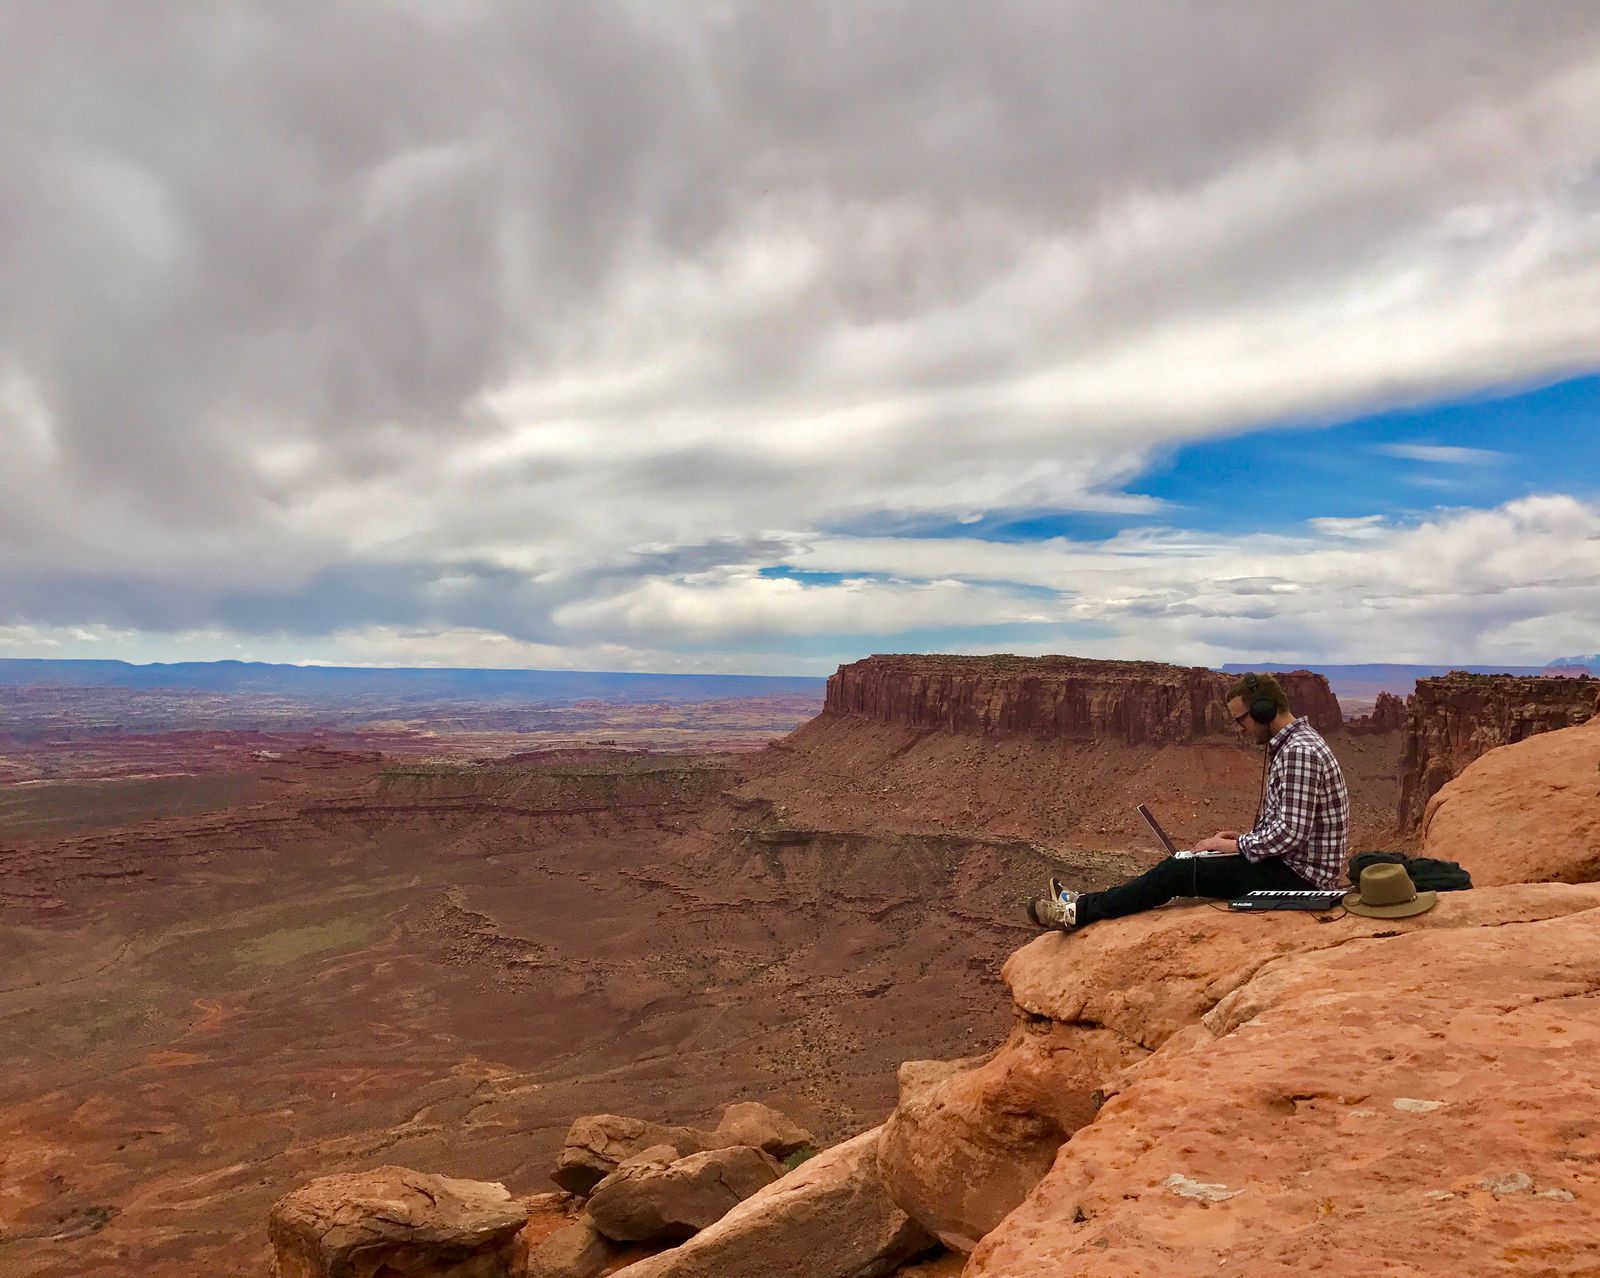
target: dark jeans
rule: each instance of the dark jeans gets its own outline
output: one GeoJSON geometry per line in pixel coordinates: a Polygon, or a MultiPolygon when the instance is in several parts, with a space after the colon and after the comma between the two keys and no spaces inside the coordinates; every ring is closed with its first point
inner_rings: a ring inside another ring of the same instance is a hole
{"type": "Polygon", "coordinates": [[[1240,854],[1185,859],[1167,858],[1139,877],[1106,891],[1084,893],[1078,898],[1076,918],[1079,926],[1103,919],[1119,917],[1155,908],[1178,896],[1229,899],[1257,890],[1299,890],[1315,888],[1276,856],[1253,864],[1240,854]]]}

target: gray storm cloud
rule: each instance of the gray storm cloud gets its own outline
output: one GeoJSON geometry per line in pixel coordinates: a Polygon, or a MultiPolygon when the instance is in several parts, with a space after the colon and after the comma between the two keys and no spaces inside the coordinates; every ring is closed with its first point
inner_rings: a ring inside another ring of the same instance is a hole
{"type": "MultiPolygon", "coordinates": [[[[317,635],[373,627],[480,630],[531,644],[661,649],[799,625],[809,611],[846,632],[965,620],[978,588],[997,617],[1030,618],[1029,597],[987,585],[865,588],[822,604],[753,574],[864,519],[968,518],[1005,507],[1138,508],[1119,490],[1155,448],[1292,414],[1326,413],[1593,366],[1600,301],[1600,21],[1592,4],[814,4],[18,3],[0,14],[0,624],[317,635]]],[[[1059,619],[1080,620],[1085,596],[1061,584],[1059,619]]]]}

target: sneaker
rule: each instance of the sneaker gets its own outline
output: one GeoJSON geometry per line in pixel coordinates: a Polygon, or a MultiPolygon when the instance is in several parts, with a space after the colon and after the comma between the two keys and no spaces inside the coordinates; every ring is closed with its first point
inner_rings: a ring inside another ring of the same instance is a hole
{"type": "Polygon", "coordinates": [[[1076,912],[1077,894],[1060,887],[1052,880],[1052,891],[1058,891],[1057,895],[1047,898],[1036,898],[1030,901],[1027,910],[1028,916],[1036,927],[1068,931],[1077,926],[1076,912]]]}
{"type": "Polygon", "coordinates": [[[1048,881],[1050,897],[1055,900],[1065,901],[1076,899],[1076,894],[1069,891],[1058,878],[1051,876],[1048,881]]]}

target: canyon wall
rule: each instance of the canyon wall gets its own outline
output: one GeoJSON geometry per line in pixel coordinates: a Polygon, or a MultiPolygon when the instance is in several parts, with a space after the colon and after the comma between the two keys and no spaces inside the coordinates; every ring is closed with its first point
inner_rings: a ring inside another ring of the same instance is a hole
{"type": "Polygon", "coordinates": [[[1482,675],[1454,672],[1445,676],[1419,680],[1407,704],[1409,710],[1401,769],[1401,790],[1398,815],[1401,830],[1417,830],[1430,798],[1471,762],[1495,747],[1515,743],[1540,733],[1580,725],[1595,714],[1600,693],[1600,681],[1586,677],[1572,678],[1505,675],[1482,675]]]}
{"type": "MultiPolygon", "coordinates": [[[[865,716],[883,723],[983,737],[1027,736],[1069,740],[1108,739],[1131,745],[1184,743],[1233,732],[1224,698],[1237,677],[1201,667],[1184,667],[1157,662],[1096,660],[1068,657],[878,655],[843,666],[828,681],[824,714],[865,716]]],[[[1307,670],[1277,675],[1294,709],[1325,734],[1342,729],[1341,709],[1325,678],[1307,670]]]]}

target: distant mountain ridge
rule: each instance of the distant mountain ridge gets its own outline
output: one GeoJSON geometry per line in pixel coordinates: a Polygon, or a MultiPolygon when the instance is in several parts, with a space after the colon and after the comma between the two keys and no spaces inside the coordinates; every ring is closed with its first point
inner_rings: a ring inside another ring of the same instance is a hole
{"type": "Polygon", "coordinates": [[[218,693],[248,693],[317,698],[364,697],[440,697],[488,700],[536,700],[548,704],[587,701],[624,703],[653,701],[686,702],[802,694],[822,697],[826,682],[822,677],[567,671],[461,668],[393,668],[308,666],[232,661],[135,664],[117,660],[0,659],[0,686],[40,685],[140,689],[177,689],[218,693]]]}

